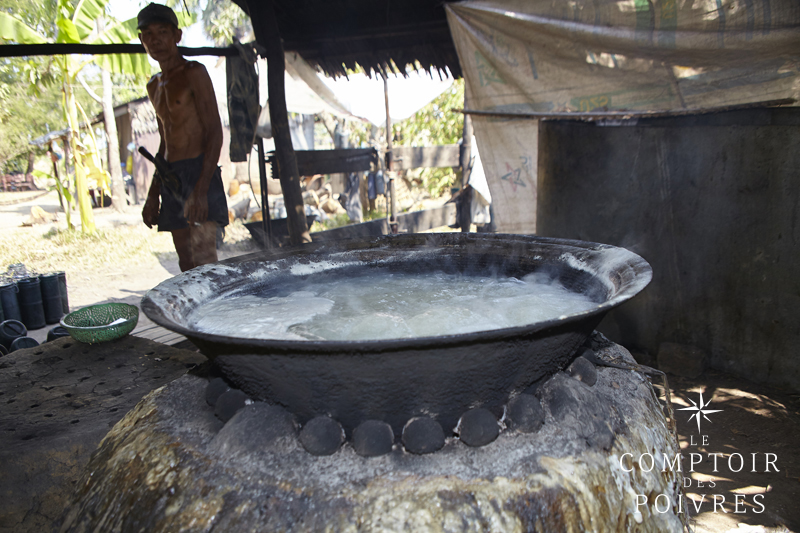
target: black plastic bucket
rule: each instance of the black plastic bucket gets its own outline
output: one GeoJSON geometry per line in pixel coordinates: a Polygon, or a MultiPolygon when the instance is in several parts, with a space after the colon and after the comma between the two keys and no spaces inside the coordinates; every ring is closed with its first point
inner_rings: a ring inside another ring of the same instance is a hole
{"type": "Polygon", "coordinates": [[[17,281],[17,285],[19,289],[18,296],[20,311],[22,317],[22,321],[29,330],[35,330],[44,327],[46,324],[39,277],[32,277],[24,278],[17,281]]]}
{"type": "Polygon", "coordinates": [[[2,304],[4,320],[14,320],[21,321],[21,317],[17,294],[18,290],[17,286],[13,281],[0,284],[0,301],[2,304]]]}
{"type": "Polygon", "coordinates": [[[16,339],[12,342],[8,353],[21,349],[31,348],[39,345],[38,341],[30,337],[24,336],[16,339]]]}
{"type": "Polygon", "coordinates": [[[69,303],[68,298],[66,276],[64,271],[60,271],[55,273],[57,275],[59,283],[59,289],[61,297],[62,303],[62,311],[63,315],[69,314],[69,303]]]}
{"type": "Polygon", "coordinates": [[[59,325],[54,327],[49,330],[47,335],[46,342],[50,342],[58,338],[62,337],[69,336],[69,333],[63,326],[59,325]]]}
{"type": "Polygon", "coordinates": [[[6,320],[0,324],[0,342],[7,350],[16,338],[27,336],[27,330],[24,324],[17,320],[6,320]]]}
{"type": "Polygon", "coordinates": [[[58,323],[63,315],[63,307],[59,281],[57,272],[39,275],[42,301],[43,305],[45,322],[48,324],[53,324],[58,323]]]}

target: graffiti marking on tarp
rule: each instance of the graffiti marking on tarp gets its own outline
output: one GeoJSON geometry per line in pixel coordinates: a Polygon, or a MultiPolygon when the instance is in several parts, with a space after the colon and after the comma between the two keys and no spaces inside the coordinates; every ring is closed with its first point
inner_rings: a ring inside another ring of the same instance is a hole
{"type": "Polygon", "coordinates": [[[526,47],[529,62],[531,69],[532,75],[534,79],[538,80],[538,73],[535,62],[532,47],[526,47]]]}
{"type": "Polygon", "coordinates": [[[583,112],[590,112],[594,110],[631,109],[638,109],[650,105],[673,101],[675,95],[672,86],[664,85],[639,86],[611,92],[592,95],[581,96],[571,99],[570,104],[571,108],[583,112]]]}
{"type": "Polygon", "coordinates": [[[513,192],[516,192],[519,186],[523,187],[527,187],[527,185],[522,177],[523,170],[525,170],[526,174],[529,174],[529,159],[523,156],[519,158],[522,160],[520,167],[515,168],[507,162],[505,163],[506,173],[499,178],[504,181],[508,181],[511,185],[513,192]]]}
{"type": "Polygon", "coordinates": [[[499,75],[496,69],[480,52],[476,50],[475,55],[476,64],[479,76],[479,82],[481,87],[485,87],[493,83],[505,84],[505,82],[499,75]]]}
{"type": "Polygon", "coordinates": [[[514,51],[511,43],[501,34],[497,34],[477,28],[476,31],[481,37],[491,48],[492,56],[512,67],[518,67],[518,60],[514,55],[514,51]]]}
{"type": "Polygon", "coordinates": [[[596,109],[607,109],[611,101],[610,95],[597,95],[595,96],[579,98],[579,110],[582,112],[590,112],[596,109]]]}
{"type": "MultiPolygon", "coordinates": [[[[659,15],[660,24],[658,32],[658,43],[660,47],[669,48],[675,48],[676,44],[676,33],[678,22],[678,13],[676,0],[662,0],[658,5],[660,9],[660,17],[659,15]]],[[[751,0],[745,0],[746,2],[751,0]]]]}

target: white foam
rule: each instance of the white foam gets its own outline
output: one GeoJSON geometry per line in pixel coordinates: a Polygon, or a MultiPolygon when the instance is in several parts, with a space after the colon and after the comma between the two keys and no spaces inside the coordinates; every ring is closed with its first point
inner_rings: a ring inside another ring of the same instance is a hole
{"type": "Polygon", "coordinates": [[[531,274],[521,279],[477,277],[439,273],[419,274],[394,273],[382,270],[362,275],[334,277],[319,281],[298,282],[296,289],[284,296],[263,297],[253,296],[229,297],[200,306],[190,317],[190,326],[199,331],[241,338],[311,340],[371,340],[449,335],[521,326],[586,311],[598,305],[583,295],[569,291],[546,276],[531,274]]]}
{"type": "Polygon", "coordinates": [[[333,301],[316,297],[312,292],[298,291],[287,297],[262,298],[251,295],[218,300],[201,306],[192,316],[191,323],[195,330],[243,338],[257,339],[261,338],[303,340],[304,338],[287,331],[290,326],[308,321],[318,314],[329,312],[333,305],[333,301]]]}

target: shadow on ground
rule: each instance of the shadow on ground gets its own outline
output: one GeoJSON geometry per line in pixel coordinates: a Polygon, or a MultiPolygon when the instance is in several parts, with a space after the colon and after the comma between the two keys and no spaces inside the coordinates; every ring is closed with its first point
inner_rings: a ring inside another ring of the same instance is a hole
{"type": "Polygon", "coordinates": [[[757,384],[722,373],[709,371],[697,379],[669,376],[683,457],[684,483],[691,514],[695,514],[695,531],[747,531],[744,525],[761,526],[779,531],[800,531],[800,507],[796,504],[800,491],[800,446],[796,437],[800,434],[800,395],[757,384]],[[698,432],[697,417],[701,392],[704,404],[698,432]]]}

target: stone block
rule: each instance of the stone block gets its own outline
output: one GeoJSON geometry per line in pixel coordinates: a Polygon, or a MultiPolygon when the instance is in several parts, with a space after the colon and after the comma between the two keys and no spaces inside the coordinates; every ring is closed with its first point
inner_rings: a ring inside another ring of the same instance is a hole
{"type": "Polygon", "coordinates": [[[664,372],[684,377],[695,378],[701,375],[705,368],[707,358],[704,351],[694,346],[668,342],[660,343],[657,359],[658,369],[664,372]]]}

